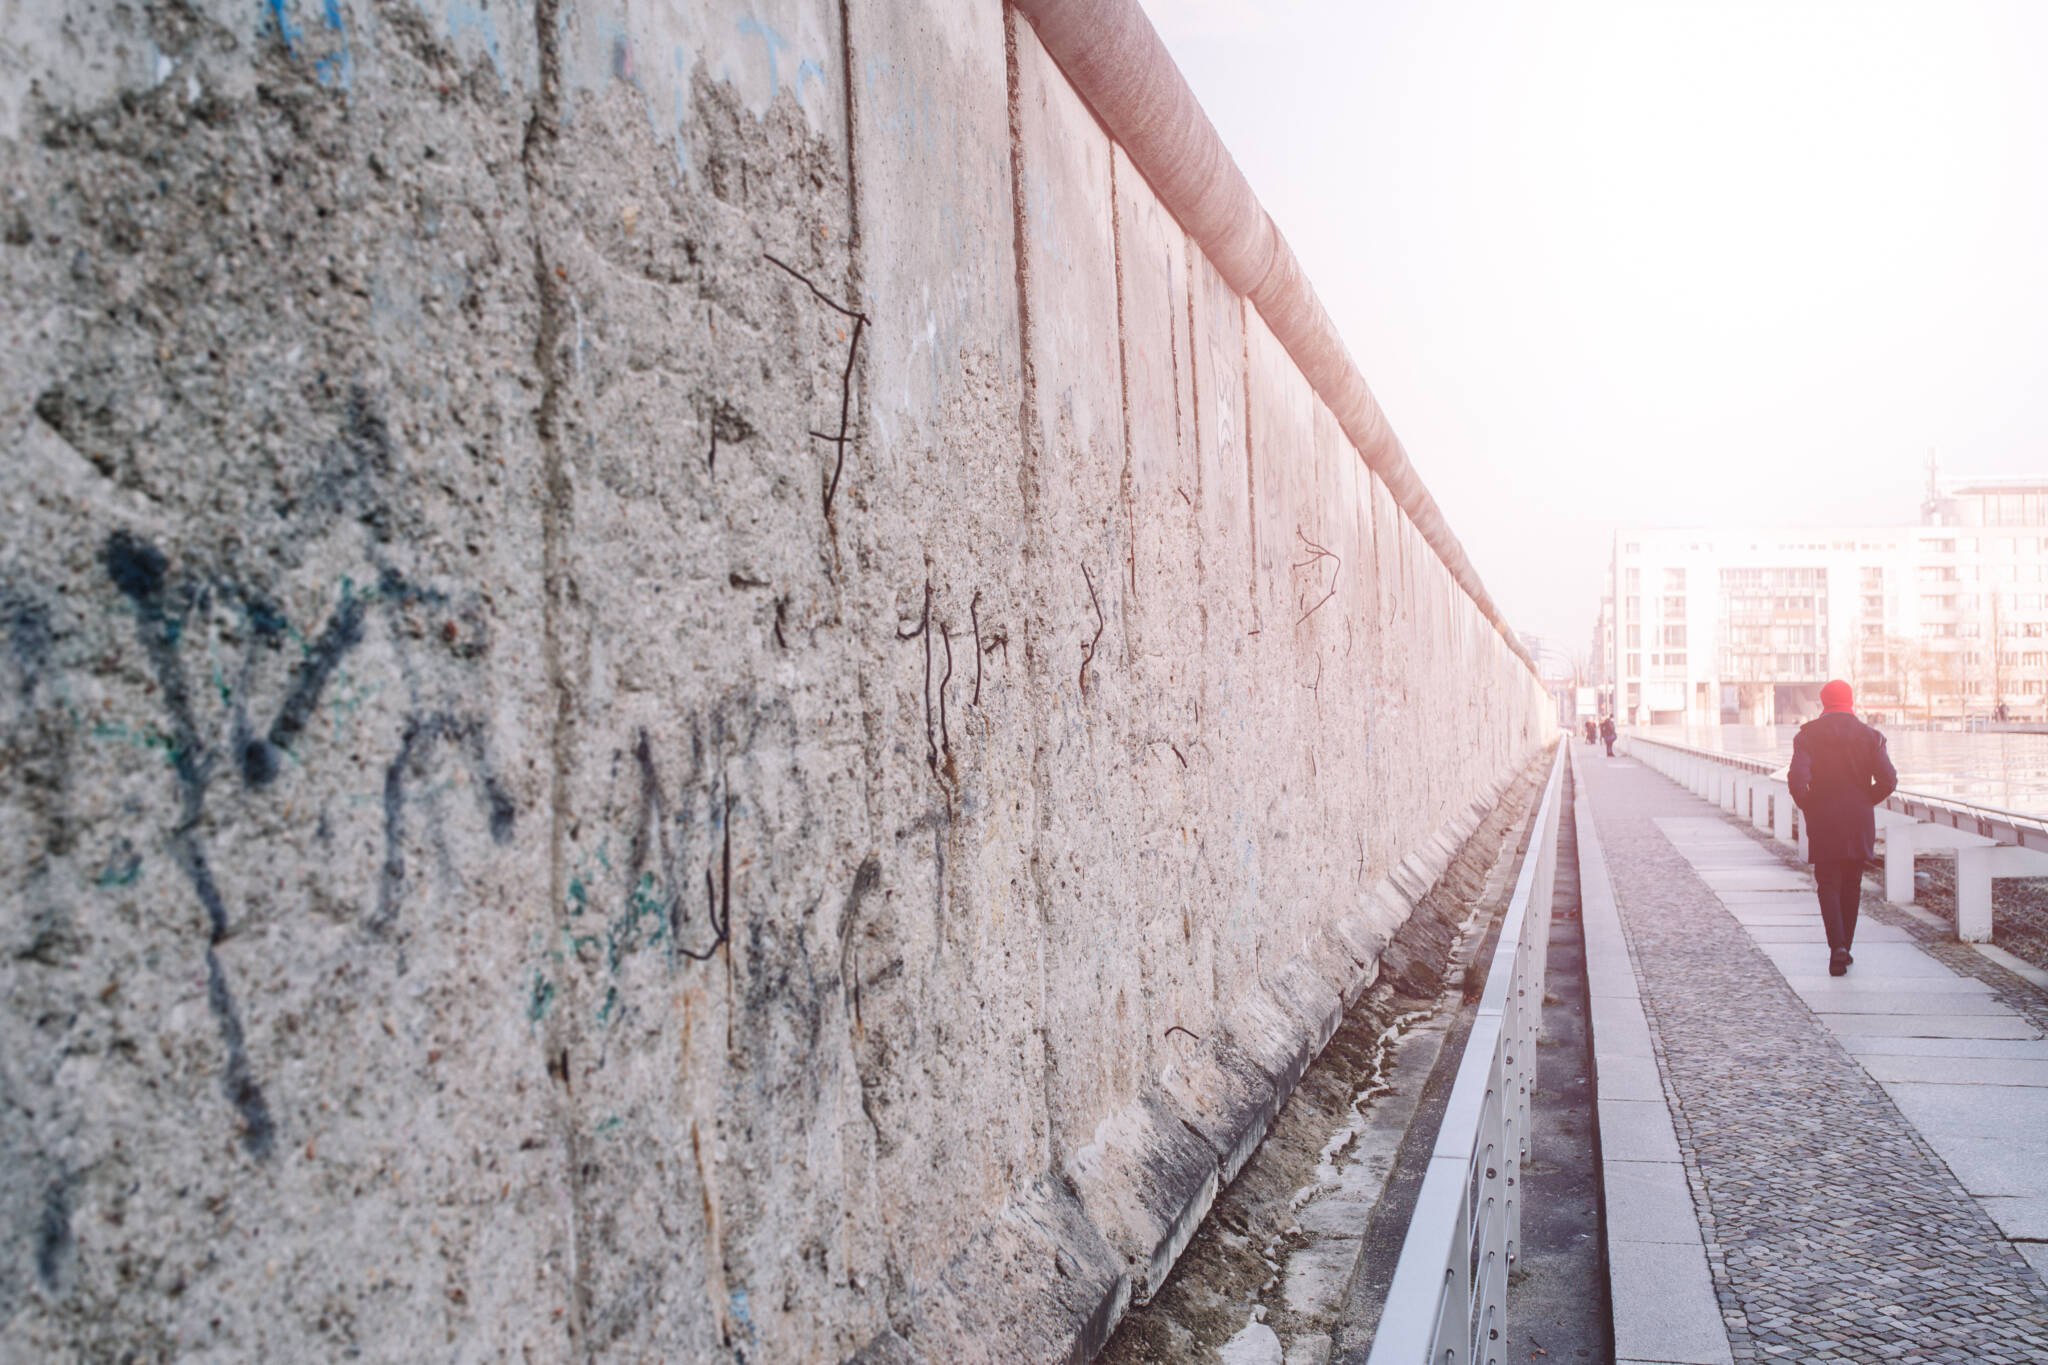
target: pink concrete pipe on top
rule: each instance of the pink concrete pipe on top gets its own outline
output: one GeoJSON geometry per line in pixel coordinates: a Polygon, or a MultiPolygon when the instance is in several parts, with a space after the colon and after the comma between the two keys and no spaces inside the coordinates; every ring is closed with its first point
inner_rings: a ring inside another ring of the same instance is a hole
{"type": "Polygon", "coordinates": [[[1524,648],[1500,614],[1351,357],[1291,250],[1230,155],[1137,0],[1013,0],[1042,43],[1174,217],[1196,242],[1232,289],[1251,301],[1360,454],[1512,650],[1534,669],[1524,648]]]}

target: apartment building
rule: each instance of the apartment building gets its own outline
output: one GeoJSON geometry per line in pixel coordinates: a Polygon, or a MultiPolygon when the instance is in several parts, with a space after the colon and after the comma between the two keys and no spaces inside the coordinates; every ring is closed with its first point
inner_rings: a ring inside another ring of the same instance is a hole
{"type": "Polygon", "coordinates": [[[1619,716],[1640,723],[1772,723],[1803,720],[1818,712],[1818,687],[1830,677],[1845,677],[1859,690],[1859,709],[1894,715],[1990,713],[2002,702],[2011,714],[2039,718],[2048,710],[2048,480],[2003,480],[1930,486],[1917,526],[1793,529],[1634,528],[1617,532],[1596,639],[1605,651],[1599,670],[1619,716]]]}

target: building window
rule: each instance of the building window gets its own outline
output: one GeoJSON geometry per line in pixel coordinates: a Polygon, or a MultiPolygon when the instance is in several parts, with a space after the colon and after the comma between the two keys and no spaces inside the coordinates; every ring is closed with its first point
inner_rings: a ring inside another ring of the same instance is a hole
{"type": "Polygon", "coordinates": [[[1640,598],[1636,596],[1629,596],[1626,601],[1626,621],[1635,622],[1640,619],[1640,598]]]}
{"type": "Polygon", "coordinates": [[[1682,596],[1667,596],[1662,599],[1662,615],[1666,620],[1677,619],[1683,620],[1686,615],[1686,598],[1682,596]]]}
{"type": "Polygon", "coordinates": [[[1632,624],[1626,628],[1626,644],[1631,649],[1636,649],[1640,647],[1641,626],[1632,624]]]}
{"type": "Polygon", "coordinates": [[[1626,676],[1633,678],[1638,678],[1642,675],[1641,658],[1640,653],[1629,653],[1626,657],[1626,676]]]}
{"type": "Polygon", "coordinates": [[[1662,628],[1661,643],[1667,647],[1672,646],[1684,647],[1687,643],[1687,627],[1681,624],[1679,625],[1666,625],[1662,628]]]}
{"type": "Polygon", "coordinates": [[[1664,588],[1667,593],[1683,593],[1686,588],[1686,572],[1684,568],[1665,568],[1663,576],[1664,588]]]}

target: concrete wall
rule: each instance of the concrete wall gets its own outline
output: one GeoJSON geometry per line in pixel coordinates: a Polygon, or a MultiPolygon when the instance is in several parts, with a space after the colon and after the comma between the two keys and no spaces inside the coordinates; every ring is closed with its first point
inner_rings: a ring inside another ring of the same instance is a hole
{"type": "Polygon", "coordinates": [[[28,1],[0,33],[0,501],[0,886],[0,1355],[161,1358],[1050,1359],[1082,1352],[1158,1277],[1397,925],[1444,835],[1539,743],[1542,694],[1369,474],[1257,315],[1225,288],[1017,20],[995,5],[415,0],[28,1]]]}

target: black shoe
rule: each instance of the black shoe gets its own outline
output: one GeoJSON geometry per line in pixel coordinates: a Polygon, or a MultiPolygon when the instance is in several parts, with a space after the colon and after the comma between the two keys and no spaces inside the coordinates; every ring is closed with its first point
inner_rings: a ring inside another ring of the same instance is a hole
{"type": "Polygon", "coordinates": [[[1851,960],[1850,954],[1844,949],[1834,949],[1831,953],[1829,972],[1830,976],[1839,977],[1845,975],[1851,960]]]}

